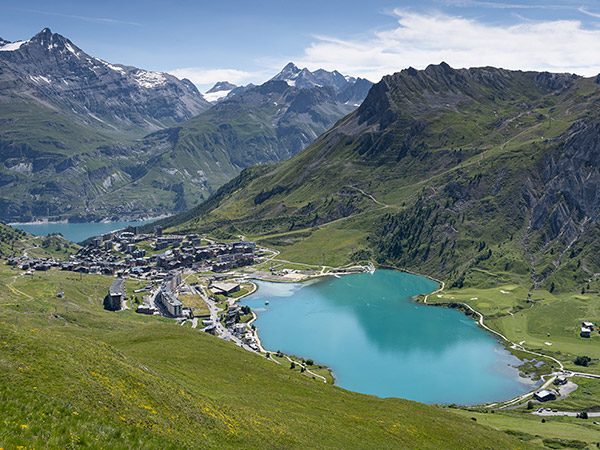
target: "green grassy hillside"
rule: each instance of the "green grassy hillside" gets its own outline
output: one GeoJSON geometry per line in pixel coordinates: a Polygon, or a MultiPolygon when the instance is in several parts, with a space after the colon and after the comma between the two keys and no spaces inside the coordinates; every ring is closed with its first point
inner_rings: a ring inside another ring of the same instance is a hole
{"type": "Polygon", "coordinates": [[[80,247],[64,238],[59,234],[47,236],[34,236],[25,232],[6,225],[0,222],[0,257],[20,256],[25,252],[32,257],[41,257],[65,259],[70,255],[76,253],[80,247]]]}
{"type": "Polygon", "coordinates": [[[325,260],[328,265],[367,259],[417,270],[446,279],[455,287],[483,285],[496,282],[488,274],[502,275],[503,280],[559,292],[582,289],[600,270],[600,261],[597,257],[599,199],[593,188],[599,183],[597,131],[600,125],[597,107],[600,94],[595,80],[555,74],[507,71],[493,68],[454,70],[444,64],[421,71],[409,69],[384,79],[372,89],[362,106],[297,156],[276,165],[248,170],[220,190],[211,200],[184,215],[163,222],[177,230],[206,231],[224,236],[246,235],[276,247],[289,259],[302,255],[302,262],[321,263],[323,252],[317,249],[327,241],[325,260]]]}
{"type": "Polygon", "coordinates": [[[135,314],[131,311],[113,313],[102,310],[102,299],[112,280],[108,277],[88,275],[81,279],[71,273],[52,271],[25,278],[17,270],[1,265],[0,270],[0,406],[0,447],[5,449],[28,448],[109,448],[113,449],[160,448],[440,448],[488,449],[530,448],[508,434],[493,430],[439,408],[399,399],[384,399],[353,393],[303,376],[275,363],[194,329],[176,326],[174,322],[135,314]],[[58,281],[63,281],[64,299],[56,298],[58,281]]]}

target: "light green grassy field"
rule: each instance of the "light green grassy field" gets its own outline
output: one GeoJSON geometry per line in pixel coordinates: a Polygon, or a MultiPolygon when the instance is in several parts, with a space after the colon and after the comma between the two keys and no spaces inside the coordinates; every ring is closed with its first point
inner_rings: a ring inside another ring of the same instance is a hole
{"type": "Polygon", "coordinates": [[[353,393],[315,380],[194,329],[174,325],[173,321],[136,314],[131,311],[107,312],[100,305],[113,278],[93,275],[78,276],[67,272],[49,271],[25,278],[20,271],[0,265],[0,432],[0,447],[6,450],[20,448],[160,449],[191,448],[490,448],[528,448],[512,436],[486,428],[442,409],[399,399],[384,399],[353,393]],[[55,297],[59,281],[64,285],[65,298],[55,297]]]}
{"type": "Polygon", "coordinates": [[[486,323],[494,329],[502,333],[513,342],[522,344],[525,348],[553,356],[562,362],[567,369],[600,374],[600,336],[596,330],[590,338],[582,338],[579,334],[582,321],[600,322],[600,297],[595,292],[584,295],[577,293],[553,294],[541,289],[533,291],[531,301],[527,301],[527,288],[518,285],[510,284],[487,289],[471,289],[449,290],[433,296],[432,300],[438,302],[460,301],[470,305],[486,317],[486,323]],[[576,356],[588,356],[593,359],[592,364],[587,367],[576,366],[572,363],[576,356]]]}
{"type": "Polygon", "coordinates": [[[557,417],[545,417],[543,423],[541,417],[521,412],[505,412],[499,411],[485,413],[456,409],[450,410],[460,416],[467,418],[475,418],[476,422],[491,428],[508,432],[516,436],[529,445],[545,445],[550,448],[571,449],[586,449],[591,450],[597,448],[596,444],[600,441],[600,426],[593,423],[593,419],[584,419],[557,417]]]}

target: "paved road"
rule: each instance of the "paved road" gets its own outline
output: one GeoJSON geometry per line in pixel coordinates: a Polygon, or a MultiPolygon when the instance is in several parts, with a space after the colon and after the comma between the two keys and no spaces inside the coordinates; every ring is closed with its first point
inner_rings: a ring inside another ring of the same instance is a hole
{"type": "MultiPolygon", "coordinates": [[[[551,408],[547,408],[540,410],[536,410],[530,414],[541,416],[558,416],[577,417],[578,412],[557,411],[551,411],[553,410],[547,411],[551,408]]],[[[587,417],[600,417],[600,412],[589,412],[587,417]]]]}
{"type": "Polygon", "coordinates": [[[209,308],[211,319],[215,325],[216,336],[227,341],[232,341],[237,345],[249,351],[259,354],[259,353],[233,334],[230,330],[223,326],[218,317],[220,311],[215,302],[207,297],[203,288],[193,288],[195,292],[203,298],[209,308]]]}
{"type": "Polygon", "coordinates": [[[571,376],[587,378],[598,379],[600,380],[600,375],[578,372],[569,371],[565,371],[565,376],[571,376]]]}

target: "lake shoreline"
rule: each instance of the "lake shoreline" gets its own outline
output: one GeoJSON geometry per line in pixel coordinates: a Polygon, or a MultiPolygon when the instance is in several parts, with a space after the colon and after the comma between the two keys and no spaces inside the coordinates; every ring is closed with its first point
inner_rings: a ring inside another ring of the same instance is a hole
{"type": "Polygon", "coordinates": [[[62,235],[66,239],[75,243],[83,242],[96,236],[100,236],[132,226],[136,227],[154,223],[154,220],[149,219],[141,221],[109,222],[41,222],[35,223],[13,224],[14,228],[24,231],[35,236],[39,236],[43,237],[58,234],[62,235]]]}
{"type": "Polygon", "coordinates": [[[128,216],[119,217],[118,220],[109,220],[107,219],[95,222],[71,222],[67,219],[57,221],[47,220],[40,220],[28,222],[19,222],[21,221],[5,223],[9,226],[30,225],[41,225],[64,224],[107,224],[111,223],[134,222],[151,222],[160,220],[169,217],[173,214],[164,214],[166,215],[152,216],[144,216],[137,218],[128,217],[128,216]]]}
{"type": "MultiPolygon", "coordinates": [[[[382,398],[392,397],[403,398],[408,398],[407,394],[397,393],[388,393],[384,392],[380,393],[374,392],[367,392],[362,388],[354,387],[351,385],[346,384],[342,386],[343,385],[338,384],[338,380],[339,376],[335,376],[338,369],[344,371],[344,369],[341,369],[326,358],[324,358],[320,355],[316,354],[309,348],[298,351],[298,349],[289,348],[286,350],[281,352],[291,355],[308,355],[301,358],[310,358],[315,360],[319,365],[327,367],[333,379],[333,384],[344,389],[378,396],[382,398]],[[336,368],[336,372],[331,368],[335,366],[336,368]],[[320,361],[328,361],[330,362],[324,363],[320,361]]],[[[325,275],[341,275],[334,278],[341,278],[342,273],[330,273],[323,273],[314,275],[307,279],[302,281],[296,280],[278,280],[278,282],[272,282],[275,280],[262,280],[259,278],[252,277],[256,280],[263,282],[272,283],[275,285],[281,283],[282,285],[291,283],[294,284],[304,285],[305,281],[316,281],[316,279],[325,279],[325,275]]],[[[445,401],[445,399],[435,399],[434,402],[443,404],[460,403],[466,405],[472,405],[486,404],[493,400],[483,402],[478,400],[466,400],[457,402],[453,401],[445,401]]],[[[426,295],[430,295],[435,292],[444,283],[440,283],[439,280],[432,279],[431,277],[423,277],[438,284],[438,287],[433,289],[426,294],[417,294],[420,296],[426,295]]],[[[409,275],[420,276],[420,275],[404,270],[399,270],[395,267],[391,272],[401,273],[405,273],[409,275]]],[[[256,329],[254,333],[263,335],[263,340],[260,342],[264,344],[264,323],[261,330],[256,329]]],[[[286,347],[283,344],[284,340],[277,342],[282,342],[282,344],[268,344],[267,342],[267,347],[286,347]]],[[[407,298],[411,304],[420,303],[415,301],[413,295],[412,295],[407,297],[407,298]]],[[[428,399],[417,399],[415,401],[427,402],[432,402],[428,399]]],[[[486,332],[486,330],[478,326],[477,321],[475,321],[476,328],[481,330],[486,332]]],[[[509,394],[509,396],[503,397],[499,397],[502,398],[514,398],[514,396],[509,394]]],[[[495,338],[494,340],[494,345],[500,344],[495,338]]],[[[261,297],[260,299],[255,299],[262,303],[264,301],[261,297]]],[[[458,309],[456,308],[447,308],[447,306],[442,308],[440,309],[458,309]]],[[[277,302],[271,301],[271,305],[276,304],[277,302]]],[[[490,337],[493,337],[487,332],[485,334],[490,337]]],[[[466,311],[459,311],[466,315],[466,311]]],[[[274,351],[266,350],[271,353],[275,353],[274,351]]],[[[276,320],[281,320],[284,318],[280,317],[276,320]]],[[[260,314],[255,311],[254,312],[256,315],[260,314]]],[[[514,367],[513,365],[509,364],[510,367],[514,367]]],[[[254,306],[255,310],[258,306],[254,306]]],[[[444,306],[442,305],[434,305],[437,306],[444,306]]],[[[502,346],[503,351],[504,350],[504,346],[502,346]]],[[[253,306],[246,303],[249,306],[253,306]]],[[[511,357],[515,357],[512,354],[511,357]]],[[[289,332],[292,333],[291,329],[289,332]]],[[[346,378],[348,378],[346,373],[346,378]]],[[[412,398],[410,398],[414,400],[416,399],[412,398]]],[[[302,335],[306,336],[305,334],[302,335]]]]}

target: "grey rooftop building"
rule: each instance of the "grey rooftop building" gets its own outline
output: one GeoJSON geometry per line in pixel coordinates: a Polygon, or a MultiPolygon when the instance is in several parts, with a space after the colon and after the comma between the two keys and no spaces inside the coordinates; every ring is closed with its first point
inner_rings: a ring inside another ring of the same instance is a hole
{"type": "Polygon", "coordinates": [[[110,286],[108,295],[104,298],[104,308],[108,310],[114,311],[121,310],[122,302],[125,297],[125,280],[121,278],[117,278],[110,286]]]}

